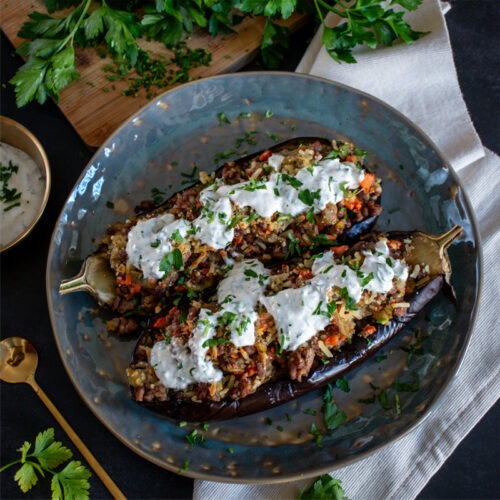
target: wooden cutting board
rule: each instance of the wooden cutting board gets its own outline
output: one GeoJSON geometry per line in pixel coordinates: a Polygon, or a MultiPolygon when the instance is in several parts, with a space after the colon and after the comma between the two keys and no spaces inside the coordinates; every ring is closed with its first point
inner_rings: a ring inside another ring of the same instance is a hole
{"type": "MultiPolygon", "coordinates": [[[[110,63],[110,59],[102,59],[95,50],[96,49],[76,49],[77,69],[80,74],[80,78],[61,91],[58,105],[62,111],[85,142],[92,147],[99,147],[110,134],[124,121],[149,101],[145,96],[130,97],[122,95],[120,90],[128,88],[126,82],[117,81],[112,84],[107,78],[103,68],[110,63]]],[[[193,69],[190,73],[193,79],[235,71],[251,61],[258,52],[265,21],[261,18],[246,18],[235,28],[236,34],[225,34],[213,37],[205,33],[196,33],[187,41],[189,48],[207,48],[212,54],[212,61],[210,65],[193,69]]],[[[31,0],[0,0],[0,26],[4,32],[16,48],[25,40],[18,37],[17,33],[32,11],[46,12],[43,2],[31,0]]],[[[141,42],[141,47],[157,54],[163,53],[168,59],[171,54],[163,45],[155,42],[141,42]]],[[[305,23],[305,16],[296,14],[281,24],[285,25],[293,31],[297,29],[305,23]]]]}

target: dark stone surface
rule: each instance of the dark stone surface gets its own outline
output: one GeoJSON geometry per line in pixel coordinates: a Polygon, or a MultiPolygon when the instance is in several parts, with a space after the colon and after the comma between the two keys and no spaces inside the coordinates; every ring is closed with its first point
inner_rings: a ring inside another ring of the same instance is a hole
{"type": "MultiPolygon", "coordinates": [[[[1,113],[17,120],[31,129],[44,145],[52,165],[53,184],[48,206],[41,220],[28,239],[1,256],[1,337],[23,335],[29,337],[37,347],[41,359],[37,377],[45,391],[122,490],[130,498],[191,498],[192,481],[159,468],[140,458],[109,433],[79,398],[66,375],[53,340],[45,296],[45,263],[54,223],[72,186],[91,154],[53,102],[42,106],[31,104],[20,110],[15,107],[12,89],[8,86],[1,89],[1,113]]],[[[499,10],[497,0],[452,0],[453,7],[447,18],[460,84],[474,123],[484,144],[498,153],[499,109],[499,10]]],[[[500,498],[499,465],[499,403],[493,408],[461,443],[449,459],[423,490],[419,498],[500,498]]],[[[64,433],[28,386],[1,383],[1,465],[17,458],[16,449],[26,440],[33,440],[38,431],[53,426],[57,437],[74,450],[76,458],[82,460],[64,433]]],[[[38,487],[30,494],[22,494],[12,479],[13,473],[9,471],[0,475],[0,498],[45,498],[50,496],[49,487],[38,487]]],[[[2,33],[1,44],[1,84],[8,82],[21,61],[12,55],[12,49],[2,33]]],[[[306,28],[297,35],[284,64],[284,69],[294,69],[312,32],[306,28]]],[[[109,493],[95,476],[91,480],[92,498],[107,498],[109,493]]]]}

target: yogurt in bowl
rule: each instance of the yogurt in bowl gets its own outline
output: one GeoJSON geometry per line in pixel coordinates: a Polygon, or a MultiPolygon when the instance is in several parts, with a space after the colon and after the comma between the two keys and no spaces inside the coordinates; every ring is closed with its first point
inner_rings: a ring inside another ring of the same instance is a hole
{"type": "Polygon", "coordinates": [[[50,170],[47,157],[41,145],[34,135],[23,126],[11,119],[1,116],[0,121],[0,252],[13,246],[27,236],[41,216],[46,205],[50,190],[50,170]]]}

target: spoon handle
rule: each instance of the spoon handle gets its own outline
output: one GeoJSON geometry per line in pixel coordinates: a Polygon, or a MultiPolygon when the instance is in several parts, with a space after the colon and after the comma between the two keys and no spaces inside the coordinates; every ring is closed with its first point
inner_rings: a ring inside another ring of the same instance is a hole
{"type": "Polygon", "coordinates": [[[34,390],[53,416],[57,421],[80,452],[90,466],[111,494],[115,500],[126,500],[125,496],[97,460],[80,438],[37,383],[33,377],[27,382],[34,390]]]}

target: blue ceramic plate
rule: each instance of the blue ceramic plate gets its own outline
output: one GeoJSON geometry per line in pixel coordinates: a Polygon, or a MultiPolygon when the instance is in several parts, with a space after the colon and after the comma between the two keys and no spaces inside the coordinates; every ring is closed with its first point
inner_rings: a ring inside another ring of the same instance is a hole
{"type": "Polygon", "coordinates": [[[456,177],[429,139],[398,112],[368,95],[322,79],[297,74],[261,72],[236,74],[200,80],[177,88],[158,97],[118,129],[97,152],[71,192],[55,228],[47,268],[47,291],[54,333],[66,370],[84,401],[109,430],[141,456],[169,470],[194,477],[237,482],[275,482],[322,473],[363,457],[408,432],[434,407],[456,371],[465,350],[474,315],[478,291],[478,237],[468,203],[456,177]],[[107,334],[104,322],[108,316],[87,294],[58,295],[59,282],[75,274],[109,224],[131,215],[137,202],[150,198],[154,187],[170,195],[179,190],[194,165],[203,170],[214,170],[218,156],[235,158],[299,135],[347,139],[371,153],[366,162],[383,179],[383,214],[378,221],[378,229],[419,230],[439,234],[458,224],[465,228],[461,237],[450,249],[458,307],[443,296],[436,297],[423,316],[384,349],[382,353],[348,375],[350,393],[337,388],[333,392],[340,410],[346,413],[349,420],[333,432],[319,436],[312,425],[321,431],[321,392],[315,392],[278,408],[251,416],[217,423],[182,426],[142,408],[130,400],[125,374],[135,341],[120,341],[107,334]],[[205,440],[191,445],[185,437],[195,429],[205,440]]]}

